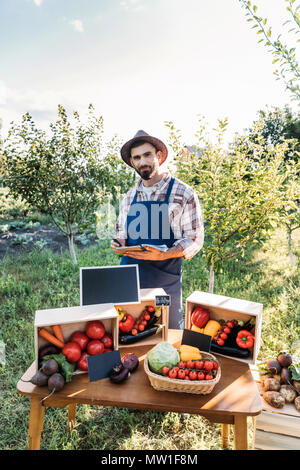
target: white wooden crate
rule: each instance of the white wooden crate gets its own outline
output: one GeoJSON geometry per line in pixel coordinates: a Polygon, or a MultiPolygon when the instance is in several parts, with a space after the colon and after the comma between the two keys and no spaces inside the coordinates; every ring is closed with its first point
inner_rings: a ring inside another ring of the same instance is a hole
{"type": "Polygon", "coordinates": [[[64,336],[65,342],[68,342],[72,334],[77,330],[84,332],[88,321],[99,320],[104,324],[105,330],[113,336],[113,346],[114,350],[118,350],[118,314],[113,304],[96,304],[98,305],[77,306],[51,309],[37,310],[35,313],[34,329],[35,341],[35,360],[36,370],[38,367],[38,359],[39,349],[49,343],[44,339],[39,336],[38,332],[40,328],[44,328],[52,334],[51,325],[60,325],[64,336]]]}
{"type": "MultiPolygon", "coordinates": [[[[190,329],[191,327],[191,315],[194,307],[201,306],[210,312],[211,319],[218,320],[223,319],[227,321],[234,319],[246,321],[253,317],[255,318],[255,326],[253,332],[255,339],[254,346],[249,357],[245,359],[241,358],[231,357],[231,359],[254,365],[257,359],[260,347],[261,332],[262,316],[263,304],[241,299],[233,298],[200,291],[195,291],[186,299],[185,328],[190,329]]],[[[223,355],[218,353],[221,357],[223,355]]]]}
{"type": "MultiPolygon", "coordinates": [[[[254,445],[254,449],[265,450],[300,450],[300,414],[296,409],[294,405],[286,403],[283,408],[277,409],[271,406],[262,399],[263,405],[262,413],[256,417],[255,422],[254,445]]],[[[260,382],[260,376],[257,368],[254,366],[250,369],[262,396],[263,392],[260,382]]]]}

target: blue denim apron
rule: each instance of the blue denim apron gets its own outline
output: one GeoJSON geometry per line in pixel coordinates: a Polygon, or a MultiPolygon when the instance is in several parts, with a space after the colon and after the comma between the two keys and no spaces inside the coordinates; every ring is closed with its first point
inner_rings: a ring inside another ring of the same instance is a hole
{"type": "MultiPolygon", "coordinates": [[[[126,226],[128,235],[127,242],[127,246],[134,246],[142,244],[161,245],[165,244],[170,248],[176,240],[173,233],[168,216],[163,219],[163,215],[159,210],[160,206],[167,210],[171,191],[174,183],[174,178],[171,178],[167,193],[164,201],[141,201],[137,203],[137,190],[128,212],[126,226]],[[139,232],[144,232],[137,239],[136,232],[134,237],[132,227],[136,230],[139,225],[139,232]],[[158,216],[153,217],[153,206],[157,206],[154,210],[158,216]]],[[[163,288],[170,297],[171,303],[169,310],[169,328],[176,329],[183,329],[184,323],[182,309],[182,258],[174,258],[156,261],[144,260],[123,256],[120,264],[138,264],[139,268],[140,288],[163,288]]]]}

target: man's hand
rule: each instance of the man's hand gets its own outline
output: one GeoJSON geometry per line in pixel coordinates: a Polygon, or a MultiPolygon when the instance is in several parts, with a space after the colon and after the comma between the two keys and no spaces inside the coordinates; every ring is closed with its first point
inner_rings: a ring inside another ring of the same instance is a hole
{"type": "MultiPolygon", "coordinates": [[[[110,247],[117,255],[118,253],[115,249],[120,247],[120,245],[116,242],[113,240],[112,239],[110,247]]],[[[121,245],[121,246],[125,246],[125,239],[124,239],[119,238],[115,240],[118,240],[121,245]]]]}
{"type": "Polygon", "coordinates": [[[180,246],[176,245],[176,246],[169,248],[167,251],[163,252],[157,250],[151,247],[147,247],[145,251],[138,252],[130,250],[129,246],[127,251],[123,255],[138,259],[157,261],[169,259],[174,258],[179,258],[184,256],[183,254],[183,250],[180,246]]]}

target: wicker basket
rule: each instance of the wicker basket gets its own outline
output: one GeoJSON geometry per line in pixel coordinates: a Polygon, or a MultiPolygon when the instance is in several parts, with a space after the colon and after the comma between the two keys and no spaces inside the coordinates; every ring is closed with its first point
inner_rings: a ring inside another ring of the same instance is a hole
{"type": "MultiPolygon", "coordinates": [[[[153,388],[160,391],[182,392],[186,393],[201,394],[203,395],[211,393],[216,384],[218,383],[221,377],[221,367],[218,368],[216,377],[212,380],[207,381],[203,380],[188,381],[183,379],[171,379],[167,377],[157,374],[153,373],[149,368],[148,363],[148,354],[144,361],[144,369],[153,388]]],[[[201,352],[203,359],[210,359],[217,360],[212,354],[205,352],[201,352]]]]}

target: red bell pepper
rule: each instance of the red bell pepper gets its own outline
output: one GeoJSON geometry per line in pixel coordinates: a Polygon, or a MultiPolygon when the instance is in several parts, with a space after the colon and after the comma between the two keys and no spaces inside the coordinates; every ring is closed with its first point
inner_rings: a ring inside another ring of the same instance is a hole
{"type": "Polygon", "coordinates": [[[135,322],[135,321],[132,315],[128,313],[125,313],[121,321],[119,321],[119,328],[122,332],[127,333],[129,333],[133,327],[135,322]]]}
{"type": "Polygon", "coordinates": [[[254,337],[249,331],[245,330],[241,330],[237,335],[236,340],[237,345],[242,348],[245,349],[252,348],[254,345],[254,337]]]}
{"type": "Polygon", "coordinates": [[[195,307],[192,313],[191,320],[193,325],[198,326],[196,327],[202,328],[206,325],[210,318],[210,313],[206,310],[203,308],[199,306],[195,307]]]}

